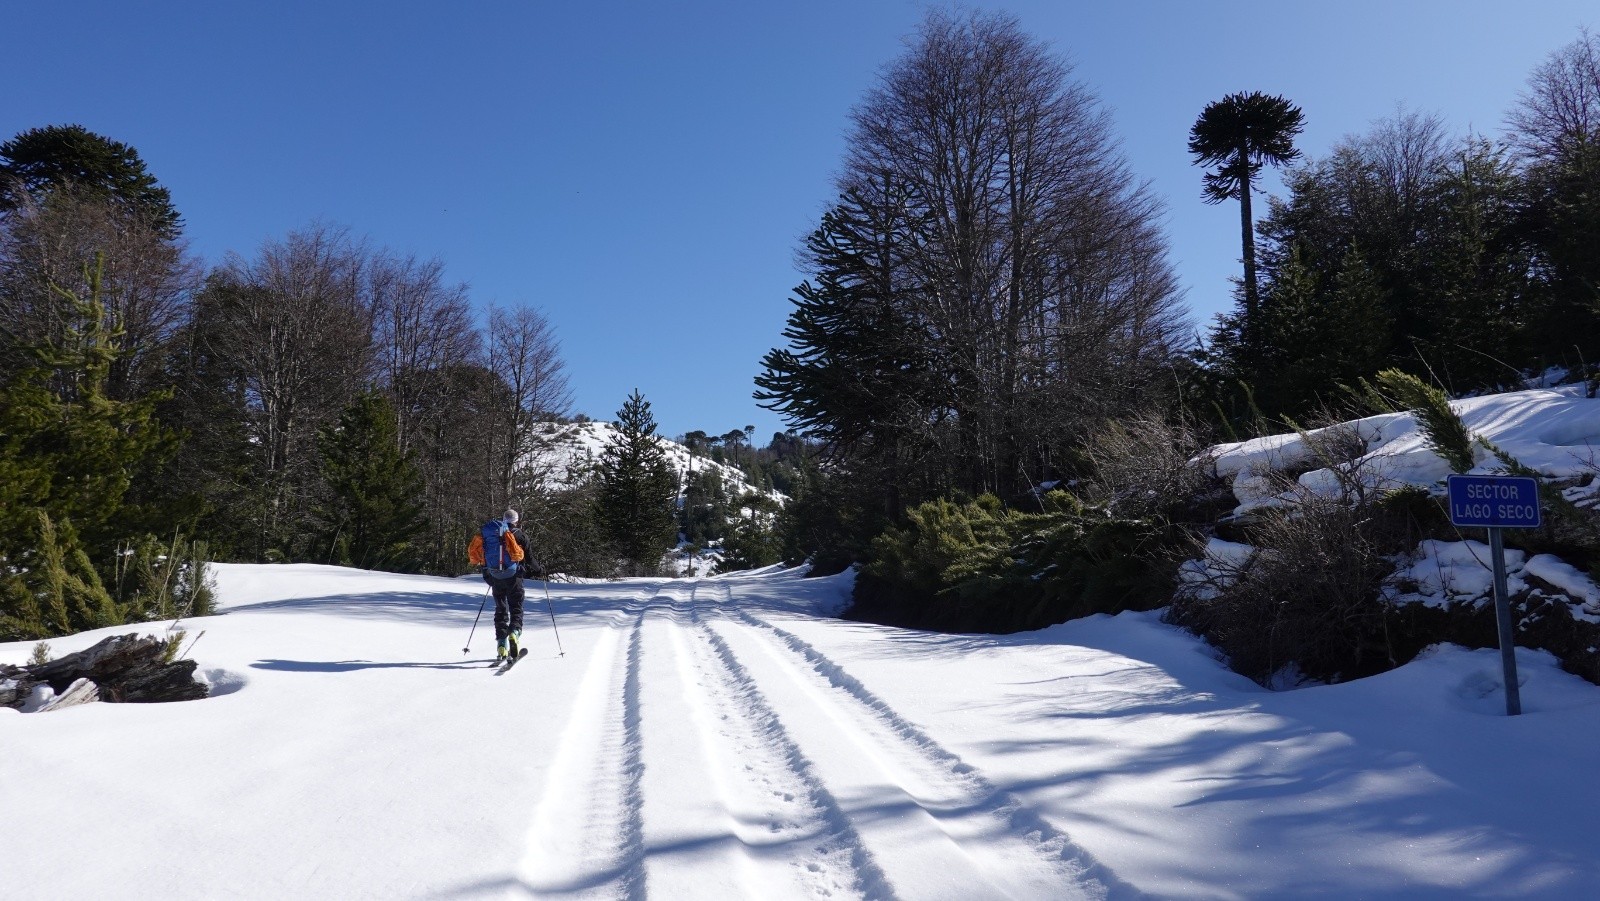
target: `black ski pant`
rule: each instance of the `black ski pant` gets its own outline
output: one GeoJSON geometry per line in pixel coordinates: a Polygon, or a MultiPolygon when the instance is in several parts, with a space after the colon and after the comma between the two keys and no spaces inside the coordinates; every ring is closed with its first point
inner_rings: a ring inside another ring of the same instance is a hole
{"type": "Polygon", "coordinates": [[[498,578],[485,572],[483,577],[491,588],[495,601],[495,610],[494,623],[497,642],[504,639],[512,632],[520,632],[523,627],[523,615],[525,592],[520,575],[513,575],[507,578],[498,578]]]}

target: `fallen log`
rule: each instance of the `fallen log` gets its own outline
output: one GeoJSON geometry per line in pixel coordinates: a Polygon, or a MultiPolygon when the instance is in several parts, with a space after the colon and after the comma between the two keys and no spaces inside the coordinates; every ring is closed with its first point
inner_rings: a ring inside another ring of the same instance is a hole
{"type": "Polygon", "coordinates": [[[34,679],[29,673],[20,668],[0,663],[0,707],[20,708],[25,704],[38,680],[34,679]]]}
{"type": "MultiPolygon", "coordinates": [[[[82,678],[92,682],[100,701],[136,703],[190,700],[207,697],[208,686],[192,678],[197,665],[193,660],[164,661],[166,642],[153,636],[128,635],[111,636],[84,650],[65,655],[50,662],[22,667],[23,675],[12,678],[20,684],[24,681],[48,684],[60,697],[82,678]]],[[[20,706],[20,701],[10,706],[20,706]]]]}
{"type": "Polygon", "coordinates": [[[92,681],[86,678],[81,678],[72,683],[66,691],[52,699],[39,708],[39,712],[51,711],[93,702],[100,699],[97,687],[92,681]]]}

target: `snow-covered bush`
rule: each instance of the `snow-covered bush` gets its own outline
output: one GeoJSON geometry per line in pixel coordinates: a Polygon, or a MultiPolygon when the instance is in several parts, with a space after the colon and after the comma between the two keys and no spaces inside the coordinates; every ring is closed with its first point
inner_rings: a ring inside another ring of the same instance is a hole
{"type": "MultiPolygon", "coordinates": [[[[1405,410],[1216,448],[1219,473],[1233,477],[1234,514],[1202,534],[1184,565],[1170,618],[1205,635],[1227,654],[1234,668],[1269,685],[1285,667],[1324,680],[1349,678],[1400,665],[1428,646],[1445,640],[1475,648],[1497,645],[1493,609],[1482,589],[1461,593],[1422,573],[1430,565],[1453,578],[1461,568],[1432,547],[1465,547],[1444,506],[1444,480],[1451,472],[1506,473],[1540,478],[1544,523],[1540,529],[1508,530],[1504,536],[1511,559],[1539,559],[1545,576],[1570,570],[1585,578],[1600,570],[1600,473],[1592,458],[1600,424],[1600,406],[1571,389],[1541,389],[1453,401],[1415,379],[1386,372],[1377,385],[1387,403],[1405,410]]],[[[1573,599],[1573,579],[1532,577],[1512,585],[1518,645],[1549,650],[1570,670],[1600,683],[1600,613],[1573,599]]]]}

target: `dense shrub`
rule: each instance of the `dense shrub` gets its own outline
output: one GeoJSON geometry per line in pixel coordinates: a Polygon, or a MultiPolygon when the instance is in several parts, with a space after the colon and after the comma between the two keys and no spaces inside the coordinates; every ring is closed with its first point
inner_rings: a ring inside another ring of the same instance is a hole
{"type": "Polygon", "coordinates": [[[172,541],[164,542],[148,535],[120,546],[114,561],[109,588],[117,602],[125,622],[174,619],[209,615],[215,612],[215,586],[208,572],[205,542],[191,542],[175,535],[172,541]]]}
{"type": "Polygon", "coordinates": [[[1200,633],[1227,655],[1231,668],[1264,684],[1290,669],[1320,680],[1335,681],[1385,670],[1397,662],[1385,636],[1385,606],[1379,599],[1384,579],[1394,570],[1393,556],[1403,548],[1404,534],[1374,508],[1353,505],[1342,499],[1307,495],[1295,506],[1270,509],[1259,517],[1250,534],[1255,553],[1240,561],[1209,560],[1206,576],[1187,580],[1175,597],[1167,618],[1200,633]]]}
{"type": "Polygon", "coordinates": [[[1179,533],[1160,519],[1113,518],[1100,509],[1085,508],[1071,495],[1057,491],[1044,495],[1041,514],[1006,509],[990,494],[973,501],[934,500],[907,511],[907,525],[888,529],[873,542],[872,561],[863,567],[856,585],[855,603],[847,615],[852,618],[946,631],[1006,633],[1038,628],[1085,615],[1155,607],[1167,602],[1173,583],[1172,549],[1179,533]]]}

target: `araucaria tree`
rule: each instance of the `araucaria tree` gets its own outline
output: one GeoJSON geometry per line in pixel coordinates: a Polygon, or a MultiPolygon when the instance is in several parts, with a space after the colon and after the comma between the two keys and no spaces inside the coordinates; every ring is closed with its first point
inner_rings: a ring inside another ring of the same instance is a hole
{"type": "Polygon", "coordinates": [[[791,346],[767,354],[757,398],[801,429],[854,459],[885,468],[881,485],[946,487],[1016,496],[1060,471],[1071,447],[1110,412],[1151,403],[1159,372],[1183,334],[1176,288],[1158,225],[1159,205],[1126,169],[1103,109],[1061,61],[1004,14],[955,15],[932,11],[909,49],[855,111],[840,187],[841,199],[802,251],[815,277],[801,287],[785,335],[791,346]]]}
{"type": "Polygon", "coordinates": [[[674,546],[677,532],[674,510],[676,502],[676,486],[674,478],[656,434],[656,425],[648,402],[635,390],[618,413],[617,434],[601,458],[598,497],[599,514],[606,532],[631,572],[645,574],[656,572],[665,553],[674,546]]]}
{"type": "Polygon", "coordinates": [[[40,200],[63,189],[80,198],[101,200],[116,204],[167,239],[178,237],[183,223],[170,198],[170,193],[147,170],[137,151],[128,145],[90,131],[78,124],[29,129],[0,145],[0,212],[21,208],[29,199],[40,200]]]}
{"type": "Polygon", "coordinates": [[[1232,199],[1240,200],[1246,324],[1254,320],[1258,305],[1258,296],[1251,199],[1253,180],[1264,164],[1283,165],[1299,157],[1293,141],[1303,128],[1303,112],[1283,97],[1254,92],[1231,94],[1206,106],[1191,130],[1188,148],[1198,165],[1218,167],[1204,176],[1204,196],[1207,203],[1217,204],[1232,199]]]}

